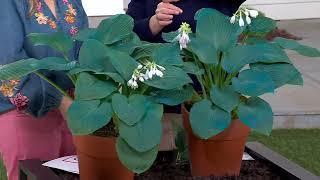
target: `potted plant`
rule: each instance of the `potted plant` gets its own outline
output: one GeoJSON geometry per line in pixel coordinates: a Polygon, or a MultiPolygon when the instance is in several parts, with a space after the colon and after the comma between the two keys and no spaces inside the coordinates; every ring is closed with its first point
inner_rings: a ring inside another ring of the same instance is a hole
{"type": "Polygon", "coordinates": [[[181,68],[183,64],[178,44],[151,44],[140,41],[136,34],[132,33],[133,25],[133,19],[126,15],[116,15],[101,22],[97,29],[87,29],[78,34],[75,39],[83,41],[79,54],[79,61],[68,61],[67,54],[74,40],[62,33],[49,34],[32,34],[28,36],[35,45],[48,45],[62,53],[65,58],[53,57],[45,58],[40,60],[28,59],[5,65],[0,68],[0,80],[18,79],[27,74],[35,72],[57,88],[67,96],[65,92],[54,83],[39,73],[37,70],[56,70],[65,71],[75,84],[75,97],[67,115],[68,124],[75,137],[75,143],[80,164],[80,179],[99,179],[103,178],[116,179],[133,179],[133,172],[141,173],[147,170],[153,163],[156,158],[162,134],[162,128],[161,121],[163,113],[163,104],[172,105],[177,105],[192,97],[193,89],[189,85],[192,81],[185,71],[181,68]]]}
{"type": "Polygon", "coordinates": [[[320,57],[320,52],[313,48],[302,45],[293,40],[278,38],[271,42],[265,41],[264,35],[277,27],[275,21],[262,15],[258,15],[258,11],[248,9],[244,7],[240,7],[233,17],[229,17],[213,9],[202,9],[196,13],[197,29],[193,34],[188,24],[183,23],[178,31],[162,35],[165,40],[174,44],[180,43],[185,70],[196,77],[202,88],[196,92],[192,101],[185,102],[183,109],[184,126],[187,131],[189,152],[192,172],[193,176],[212,176],[239,175],[243,152],[250,129],[265,134],[270,134],[273,124],[273,113],[269,104],[258,96],[268,93],[274,93],[277,88],[287,84],[302,85],[303,81],[300,73],[291,62],[284,49],[291,49],[305,56],[320,57]]]}

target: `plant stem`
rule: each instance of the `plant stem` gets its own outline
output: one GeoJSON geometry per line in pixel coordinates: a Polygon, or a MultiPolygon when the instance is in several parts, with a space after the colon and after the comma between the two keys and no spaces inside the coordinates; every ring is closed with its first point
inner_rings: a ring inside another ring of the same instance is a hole
{"type": "MultiPolygon", "coordinates": [[[[201,86],[202,91],[205,99],[207,99],[207,95],[203,80],[201,76],[197,75],[196,74],[197,79],[199,82],[201,86]]],[[[193,58],[195,62],[198,66],[200,69],[202,65],[200,64],[202,64],[195,55],[193,52],[193,58]]]]}
{"type": "Polygon", "coordinates": [[[65,91],[52,81],[42,74],[38,72],[36,72],[34,73],[38,75],[38,76],[46,81],[54,87],[63,94],[63,95],[72,99],[69,95],[69,94],[65,92],[65,91]]]}

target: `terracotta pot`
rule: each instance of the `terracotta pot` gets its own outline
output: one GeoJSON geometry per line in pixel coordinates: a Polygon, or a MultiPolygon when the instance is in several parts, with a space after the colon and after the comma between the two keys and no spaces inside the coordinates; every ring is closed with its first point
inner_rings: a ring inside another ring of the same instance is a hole
{"type": "Polygon", "coordinates": [[[239,175],[241,166],[242,158],[245,146],[246,141],[249,135],[250,129],[246,126],[239,120],[233,120],[229,128],[219,134],[208,140],[203,140],[195,136],[192,131],[189,120],[189,113],[184,106],[182,109],[183,121],[188,137],[189,156],[190,156],[192,176],[208,176],[212,175],[214,176],[239,175]]]}
{"type": "Polygon", "coordinates": [[[113,180],[134,180],[134,174],[124,167],[118,158],[115,145],[116,141],[116,138],[110,138],[91,136],[74,136],[74,142],[76,146],[79,159],[79,163],[80,177],[81,180],[104,180],[108,179],[113,180]]]}

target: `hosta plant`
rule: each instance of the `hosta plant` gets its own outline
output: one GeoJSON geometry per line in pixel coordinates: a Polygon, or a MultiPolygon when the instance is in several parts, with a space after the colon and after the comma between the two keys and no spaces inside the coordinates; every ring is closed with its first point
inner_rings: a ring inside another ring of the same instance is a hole
{"type": "MultiPolygon", "coordinates": [[[[2,66],[0,70],[0,80],[18,79],[27,74],[35,72],[45,79],[37,70],[52,70],[65,71],[75,84],[75,98],[68,112],[68,125],[74,135],[88,135],[101,130],[103,136],[117,136],[116,148],[120,161],[128,168],[137,173],[145,172],[152,164],[156,157],[162,134],[162,128],[161,121],[163,113],[163,104],[170,105],[177,105],[192,97],[193,89],[189,85],[192,81],[182,68],[183,64],[178,44],[151,44],[140,41],[136,34],[132,32],[133,26],[133,19],[126,15],[117,15],[102,21],[97,29],[89,29],[82,31],[73,39],[61,33],[49,34],[32,34],[28,36],[35,45],[48,45],[62,53],[64,58],[58,57],[50,57],[42,59],[26,59],[10,64],[2,66]],[[67,55],[72,46],[74,39],[83,41],[77,61],[69,61],[67,55]]],[[[66,95],[56,84],[46,79],[66,95]]]]}
{"type": "Polygon", "coordinates": [[[274,93],[276,89],[287,84],[302,85],[303,81],[301,74],[290,60],[284,49],[289,49],[295,51],[304,56],[319,57],[320,53],[317,49],[302,45],[295,41],[281,38],[277,38],[271,42],[266,41],[263,36],[277,27],[275,21],[262,15],[253,14],[255,17],[246,24],[234,22],[240,19],[236,15],[231,18],[213,9],[202,9],[196,13],[195,18],[197,22],[196,32],[192,33],[188,25],[184,23],[178,31],[162,35],[165,39],[173,44],[180,44],[182,51],[184,62],[184,69],[189,73],[194,75],[200,84],[201,89],[197,91],[196,96],[191,103],[190,116],[190,123],[194,134],[203,139],[208,139],[222,132],[229,126],[233,119],[238,118],[247,126],[256,131],[267,134],[271,132],[273,124],[273,113],[269,104],[258,96],[268,93],[274,93]]]}

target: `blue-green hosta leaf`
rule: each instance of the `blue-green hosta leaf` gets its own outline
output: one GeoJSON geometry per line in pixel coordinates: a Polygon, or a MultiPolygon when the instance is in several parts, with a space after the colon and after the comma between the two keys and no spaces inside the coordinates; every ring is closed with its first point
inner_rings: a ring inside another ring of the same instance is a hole
{"type": "Polygon", "coordinates": [[[180,34],[178,30],[177,31],[173,31],[168,33],[162,33],[162,37],[164,41],[174,43],[172,42],[177,42],[178,40],[177,38],[179,34],[180,34]]]}
{"type": "Polygon", "coordinates": [[[130,54],[132,54],[137,46],[141,45],[141,42],[139,38],[135,33],[131,33],[131,34],[124,38],[124,39],[113,44],[112,44],[111,48],[115,49],[116,50],[124,52],[130,54]]]}
{"type": "MultiPolygon", "coordinates": [[[[301,78],[301,74],[292,64],[282,63],[268,64],[256,63],[250,65],[250,68],[257,71],[260,71],[268,73],[271,77],[273,81],[276,88],[280,87],[286,84],[291,84],[290,81],[292,81],[295,79],[297,79],[302,83],[300,80],[301,78]]],[[[298,85],[303,85],[301,84],[295,84],[298,85]]]]}
{"type": "Polygon", "coordinates": [[[69,52],[73,46],[73,41],[71,37],[62,32],[57,32],[49,34],[47,33],[32,33],[27,36],[30,40],[33,45],[38,46],[48,46],[67,56],[69,53],[69,52]]]}
{"type": "Polygon", "coordinates": [[[191,79],[181,68],[173,66],[165,66],[166,70],[162,73],[165,75],[161,78],[159,77],[155,77],[151,80],[148,80],[144,82],[146,84],[153,87],[166,90],[176,89],[182,87],[182,86],[193,82],[192,81],[191,79]]]}
{"type": "Polygon", "coordinates": [[[231,87],[233,86],[225,86],[220,88],[216,86],[213,86],[210,93],[210,97],[214,104],[225,110],[225,111],[230,112],[240,103],[240,94],[234,91],[235,90],[231,87]]]}
{"type": "Polygon", "coordinates": [[[171,106],[175,106],[181,104],[186,101],[190,99],[193,95],[194,91],[192,87],[190,85],[186,86],[187,87],[177,89],[169,90],[157,90],[151,93],[152,96],[155,101],[159,103],[164,104],[171,106]]]}
{"type": "Polygon", "coordinates": [[[276,21],[270,18],[260,15],[251,21],[253,22],[248,26],[248,31],[256,33],[267,33],[273,30],[277,27],[276,22],[276,21]]]}
{"type": "Polygon", "coordinates": [[[275,37],[274,42],[279,44],[282,48],[287,49],[289,49],[295,51],[300,54],[304,56],[313,57],[320,57],[320,51],[318,49],[303,45],[294,40],[282,38],[276,38],[275,37]]]}
{"type": "Polygon", "coordinates": [[[97,31],[96,28],[85,28],[87,29],[80,30],[73,38],[76,40],[81,41],[85,41],[89,39],[93,39],[92,38],[97,31]]]}
{"type": "Polygon", "coordinates": [[[131,34],[133,29],[134,23],[133,19],[129,16],[125,14],[119,14],[106,19],[102,21],[99,25],[97,29],[97,32],[94,34],[93,38],[98,40],[104,44],[108,44],[109,45],[119,41],[131,34]]]}
{"type": "Polygon", "coordinates": [[[112,96],[112,105],[115,112],[121,121],[125,123],[129,126],[132,126],[141,121],[147,110],[146,104],[147,100],[145,96],[136,94],[132,95],[128,98],[123,95],[119,94],[116,94],[112,96]]]}
{"type": "Polygon", "coordinates": [[[268,135],[271,133],[273,125],[273,113],[271,108],[269,104],[263,100],[257,97],[252,97],[247,100],[247,102],[244,102],[239,105],[237,113],[241,121],[246,125],[252,129],[261,133],[268,135]]]}
{"type": "Polygon", "coordinates": [[[246,39],[245,42],[245,43],[250,45],[257,44],[262,44],[269,43],[267,42],[269,41],[264,38],[254,37],[250,37],[246,39]]]}
{"type": "Polygon", "coordinates": [[[206,64],[212,64],[217,65],[218,63],[218,52],[213,44],[210,43],[210,42],[199,37],[198,38],[194,38],[190,40],[192,41],[188,44],[188,50],[196,54],[200,61],[206,64]]]}
{"type": "Polygon", "coordinates": [[[215,49],[222,51],[226,51],[236,45],[238,38],[239,35],[241,34],[242,30],[237,24],[231,24],[230,22],[230,18],[216,10],[207,8],[205,8],[198,11],[195,16],[195,20],[197,21],[197,26],[196,35],[197,39],[199,37],[203,39],[205,39],[214,45],[215,49]]]}
{"type": "Polygon", "coordinates": [[[296,76],[287,82],[287,84],[296,85],[301,85],[301,87],[304,83],[304,82],[303,78],[301,74],[297,74],[296,76]]]}
{"type": "Polygon", "coordinates": [[[75,86],[76,86],[75,91],[75,98],[78,100],[88,100],[101,99],[106,97],[110,95],[117,90],[117,87],[115,83],[111,81],[106,81],[100,80],[93,75],[90,74],[86,72],[82,72],[79,76],[75,86]]]}
{"type": "Polygon", "coordinates": [[[203,139],[208,139],[220,133],[226,129],[229,125],[231,121],[231,114],[215,106],[211,103],[211,101],[205,99],[193,105],[190,112],[190,123],[194,134],[198,136],[203,139]]]}
{"type": "Polygon", "coordinates": [[[156,159],[158,152],[158,146],[156,146],[150,150],[146,152],[139,152],[135,150],[131,147],[120,137],[117,140],[116,147],[117,153],[119,158],[123,165],[133,172],[140,174],[148,170],[153,164],[156,159]]]}
{"type": "Polygon", "coordinates": [[[227,53],[224,54],[222,61],[222,66],[226,71],[230,73],[237,72],[243,68],[244,66],[248,64],[257,62],[272,63],[282,62],[287,63],[291,63],[286,53],[280,48],[277,45],[269,43],[268,43],[263,44],[245,45],[238,46],[232,49],[227,53]]]}
{"type": "Polygon", "coordinates": [[[182,69],[187,73],[189,74],[200,75],[204,74],[204,69],[200,69],[195,63],[191,62],[184,62],[183,65],[182,69]]]}
{"type": "Polygon", "coordinates": [[[93,39],[89,39],[82,44],[79,55],[79,61],[81,68],[86,69],[91,69],[95,71],[96,72],[115,72],[115,71],[107,54],[108,49],[105,46],[105,45],[98,41],[93,39]]]}
{"type": "Polygon", "coordinates": [[[273,92],[274,92],[275,86],[273,81],[269,74],[265,72],[252,70],[248,69],[250,70],[245,70],[240,73],[238,78],[233,78],[232,81],[232,85],[233,89],[242,94],[250,96],[259,96],[266,93],[273,92]]]}
{"type": "Polygon", "coordinates": [[[72,104],[69,109],[67,114],[68,118],[68,125],[74,135],[87,135],[92,133],[106,125],[111,121],[112,116],[113,112],[112,110],[111,103],[105,101],[105,102],[100,103],[100,101],[98,100],[86,101],[79,101],[75,100],[72,104]]]}
{"type": "Polygon", "coordinates": [[[107,54],[110,60],[112,65],[117,72],[121,75],[123,79],[127,81],[130,80],[134,71],[138,66],[138,63],[127,53],[126,53],[109,48],[107,48],[107,54]]]}
{"type": "Polygon", "coordinates": [[[152,57],[153,52],[157,49],[162,47],[164,45],[160,43],[144,43],[141,45],[137,46],[132,54],[132,57],[135,59],[142,59],[152,57]]]}
{"type": "Polygon", "coordinates": [[[142,120],[132,126],[130,126],[125,123],[121,121],[119,121],[119,133],[120,137],[124,139],[128,144],[130,146],[137,151],[142,152],[146,152],[152,149],[158,145],[160,144],[162,135],[162,123],[161,123],[163,111],[163,107],[162,105],[151,102],[147,102],[146,104],[147,108],[146,114],[144,116],[142,120]]]}
{"type": "Polygon", "coordinates": [[[0,80],[4,80],[19,79],[24,76],[41,69],[49,70],[64,71],[73,69],[76,65],[76,61],[69,62],[62,58],[54,57],[49,57],[40,60],[34,59],[27,59],[18,61],[8,64],[0,66],[0,80]]]}
{"type": "Polygon", "coordinates": [[[182,66],[183,62],[181,57],[180,54],[180,50],[178,44],[171,44],[168,43],[154,50],[153,54],[153,58],[156,63],[163,66],[170,65],[182,66]]]}
{"type": "Polygon", "coordinates": [[[113,80],[118,83],[124,84],[126,82],[124,80],[118,73],[114,72],[115,73],[111,72],[103,72],[101,73],[94,73],[97,74],[101,74],[105,75],[109,77],[113,80]]]}

